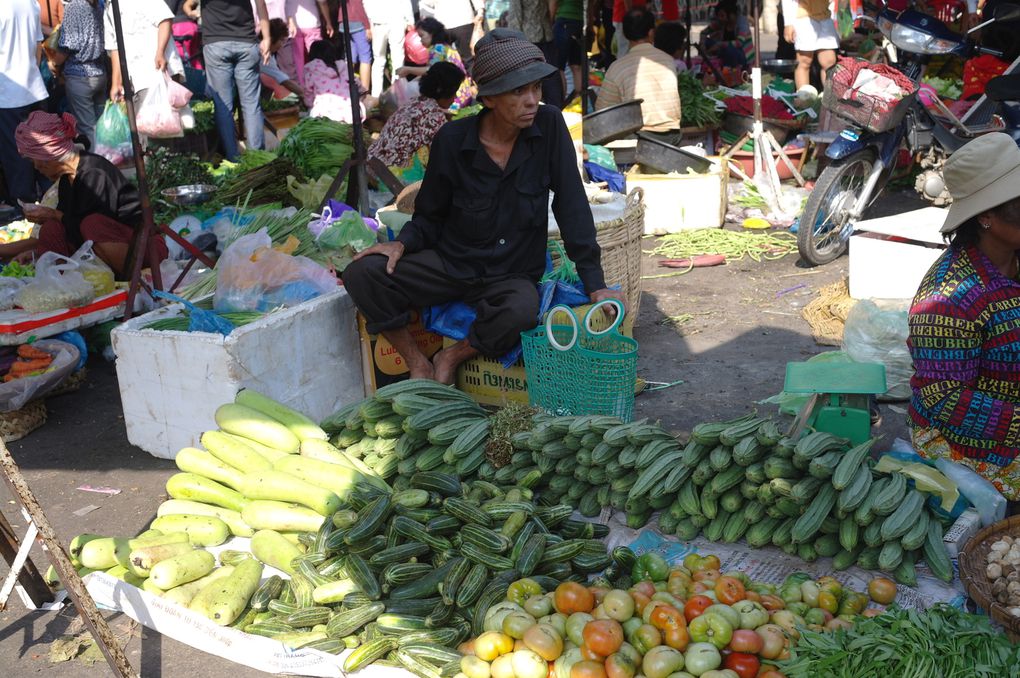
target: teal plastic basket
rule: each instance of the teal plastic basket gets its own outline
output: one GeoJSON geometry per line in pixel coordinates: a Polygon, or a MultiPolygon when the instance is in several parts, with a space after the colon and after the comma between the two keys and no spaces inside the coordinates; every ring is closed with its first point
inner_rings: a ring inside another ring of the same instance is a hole
{"type": "Polygon", "coordinates": [[[606,300],[591,307],[581,321],[569,307],[557,306],[550,310],[543,325],[521,334],[530,404],[559,415],[612,415],[628,422],[632,419],[637,366],[638,344],[634,339],[621,335],[617,330],[624,317],[623,305],[617,300],[606,300]],[[594,330],[591,322],[607,303],[616,306],[616,317],[606,330],[594,330]],[[568,324],[557,324],[553,322],[565,317],[568,324]]]}

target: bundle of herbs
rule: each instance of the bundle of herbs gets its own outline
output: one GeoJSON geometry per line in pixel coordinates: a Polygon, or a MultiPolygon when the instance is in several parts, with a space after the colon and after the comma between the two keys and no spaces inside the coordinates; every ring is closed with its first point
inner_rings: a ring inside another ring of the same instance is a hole
{"type": "MultiPolygon", "coordinates": [[[[217,194],[217,198],[225,204],[247,203],[253,205],[261,205],[278,202],[288,205],[300,206],[287,189],[288,177],[293,176],[303,181],[304,176],[290,159],[279,157],[262,164],[253,164],[266,158],[263,156],[249,162],[254,165],[237,173],[226,179],[217,194]]],[[[243,168],[245,164],[245,156],[237,167],[243,168]]]]}
{"type": "Polygon", "coordinates": [[[351,125],[337,122],[324,118],[305,118],[290,130],[279,146],[278,151],[280,157],[289,158],[308,177],[319,177],[325,174],[335,175],[340,168],[353,154],[353,129],[351,125]]]}
{"type": "Polygon", "coordinates": [[[682,127],[694,127],[698,128],[716,126],[719,122],[720,116],[713,101],[704,96],[704,90],[700,81],[691,72],[678,73],[678,87],[681,103],[682,127]]]}

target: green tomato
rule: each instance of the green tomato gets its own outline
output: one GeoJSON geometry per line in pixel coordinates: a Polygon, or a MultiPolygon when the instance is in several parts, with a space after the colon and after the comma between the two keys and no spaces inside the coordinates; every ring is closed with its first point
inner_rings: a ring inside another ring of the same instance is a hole
{"type": "Polygon", "coordinates": [[[680,651],[665,645],[661,645],[652,648],[646,653],[642,661],[641,667],[643,675],[647,678],[666,678],[669,674],[679,671],[684,668],[684,656],[680,651]]]}
{"type": "Polygon", "coordinates": [[[579,647],[573,647],[565,650],[561,656],[555,660],[553,667],[555,678],[570,678],[570,672],[573,665],[583,659],[579,647]]]}
{"type": "Polygon", "coordinates": [[[696,677],[701,676],[708,671],[718,668],[722,662],[722,658],[718,649],[713,644],[702,642],[696,642],[689,645],[685,653],[685,670],[696,677]]]}
{"type": "Polygon", "coordinates": [[[634,664],[636,666],[640,665],[642,658],[642,654],[634,646],[629,643],[625,642],[621,646],[617,653],[629,658],[634,664]]]}
{"type": "Polygon", "coordinates": [[[526,631],[537,623],[534,617],[524,611],[515,611],[509,613],[503,620],[501,632],[517,640],[522,639],[526,631]]]}
{"type": "Polygon", "coordinates": [[[662,638],[660,631],[650,624],[643,624],[633,633],[631,641],[639,653],[644,654],[653,648],[661,644],[662,638]]]}
{"type": "Polygon", "coordinates": [[[504,619],[512,612],[520,612],[524,613],[524,609],[519,605],[510,601],[502,601],[488,610],[486,613],[483,626],[485,631],[502,632],[502,627],[504,619]]]}
{"type": "Polygon", "coordinates": [[[541,595],[543,591],[540,585],[530,578],[522,578],[510,584],[507,594],[507,599],[521,606],[530,597],[534,595],[541,595]]]}
{"type": "Polygon", "coordinates": [[[583,632],[584,626],[589,622],[594,620],[594,617],[590,614],[582,612],[577,612],[570,615],[565,624],[566,637],[579,646],[584,645],[583,632]]]}
{"type": "Polygon", "coordinates": [[[679,600],[667,591],[661,591],[654,594],[651,598],[651,600],[660,601],[672,606],[679,610],[683,610],[684,603],[679,600]]]}
{"type": "Polygon", "coordinates": [[[553,612],[553,604],[547,595],[533,595],[526,600],[524,604],[524,610],[536,618],[545,617],[553,612]]]}
{"type": "Polygon", "coordinates": [[[803,615],[805,622],[809,625],[815,625],[820,626],[826,623],[825,611],[816,607],[808,610],[806,614],[803,615]]]}
{"type": "Polygon", "coordinates": [[[633,642],[631,639],[635,631],[643,625],[643,621],[641,617],[632,617],[622,623],[625,636],[629,642],[633,642]]]}
{"type": "Polygon", "coordinates": [[[803,602],[793,602],[788,604],[786,609],[795,614],[802,617],[812,608],[807,603],[803,602]]]}
{"type": "Polygon", "coordinates": [[[561,613],[555,613],[544,616],[539,619],[539,623],[544,623],[553,627],[558,632],[561,637],[566,637],[566,626],[567,616],[561,613]]]}
{"type": "Polygon", "coordinates": [[[625,622],[633,617],[635,610],[635,606],[634,601],[630,594],[625,591],[615,589],[610,591],[605,595],[602,605],[605,612],[608,617],[621,623],[625,622]]]}
{"type": "Polygon", "coordinates": [[[473,655],[467,655],[461,658],[460,666],[463,673],[469,678],[490,678],[490,668],[489,663],[473,655]]]}
{"type": "Polygon", "coordinates": [[[667,678],[694,678],[693,675],[685,671],[681,671],[669,675],[667,678]]]}
{"type": "Polygon", "coordinates": [[[715,612],[706,612],[692,620],[688,626],[691,639],[698,643],[703,642],[710,643],[719,649],[726,647],[732,638],[733,626],[723,617],[715,612]]]}
{"type": "Polygon", "coordinates": [[[655,552],[647,552],[638,557],[632,570],[632,579],[636,582],[644,580],[649,580],[655,582],[664,582],[668,577],[670,567],[663,556],[655,552]]]}
{"type": "Polygon", "coordinates": [[[714,604],[705,609],[705,613],[714,613],[723,617],[730,625],[734,629],[741,627],[741,617],[738,611],[729,605],[719,604],[714,604]]]}
{"type": "Polygon", "coordinates": [[[755,601],[747,600],[740,600],[731,607],[740,615],[740,621],[739,626],[741,629],[752,630],[769,622],[769,613],[761,604],[755,601]]]}
{"type": "Polygon", "coordinates": [[[820,591],[818,584],[813,581],[808,580],[800,584],[801,592],[801,601],[807,605],[810,608],[818,607],[818,598],[820,591]]]}
{"type": "Polygon", "coordinates": [[[714,589],[715,588],[710,588],[697,595],[702,595],[707,597],[716,603],[719,603],[718,597],[714,589]]]}
{"type": "Polygon", "coordinates": [[[716,669],[705,672],[701,678],[740,678],[738,674],[734,671],[729,669],[716,669]]]}

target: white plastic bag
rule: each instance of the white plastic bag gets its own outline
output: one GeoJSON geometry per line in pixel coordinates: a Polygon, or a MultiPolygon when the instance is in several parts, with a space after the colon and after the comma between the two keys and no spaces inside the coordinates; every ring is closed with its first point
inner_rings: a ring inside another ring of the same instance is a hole
{"type": "Polygon", "coordinates": [[[57,340],[41,340],[33,343],[34,347],[51,354],[54,358],[49,367],[41,374],[19,378],[8,382],[0,383],[0,412],[10,412],[20,409],[31,400],[41,397],[58,386],[76,369],[80,358],[79,348],[70,343],[57,340]]]}
{"type": "Polygon", "coordinates": [[[183,136],[183,128],[180,116],[171,103],[165,74],[160,74],[152,79],[153,84],[146,90],[143,100],[137,111],[136,118],[137,129],[141,133],[154,138],[167,138],[183,136]]]}
{"type": "Polygon", "coordinates": [[[936,468],[957,485],[959,491],[975,508],[979,513],[984,527],[1004,519],[1007,507],[1007,500],[995,487],[992,483],[971,469],[960,464],[943,458],[936,458],[935,463],[936,468]]]}
{"type": "Polygon", "coordinates": [[[92,285],[96,298],[110,293],[114,290],[115,278],[114,272],[103,260],[96,256],[92,248],[93,242],[89,239],[72,255],[71,260],[77,263],[79,272],[92,285]]]}
{"type": "Polygon", "coordinates": [[[910,380],[914,373],[912,360],[906,344],[909,332],[907,316],[910,302],[905,300],[901,303],[885,302],[880,306],[871,300],[862,300],[853,307],[846,320],[843,341],[843,349],[855,362],[880,363],[885,366],[888,390],[878,398],[884,401],[901,401],[911,398],[910,380]]]}
{"type": "Polygon", "coordinates": [[[338,283],[336,276],[307,257],[295,256],[275,250],[265,228],[256,233],[242,236],[228,246],[217,264],[217,284],[214,300],[214,309],[219,312],[256,311],[266,312],[281,306],[292,306],[335,289],[338,283]]]}
{"type": "Polygon", "coordinates": [[[78,263],[68,258],[53,252],[45,252],[36,263],[36,274],[33,280],[18,291],[15,296],[15,303],[25,310],[34,313],[63,309],[86,305],[95,298],[94,286],[80,273],[78,263]]]}

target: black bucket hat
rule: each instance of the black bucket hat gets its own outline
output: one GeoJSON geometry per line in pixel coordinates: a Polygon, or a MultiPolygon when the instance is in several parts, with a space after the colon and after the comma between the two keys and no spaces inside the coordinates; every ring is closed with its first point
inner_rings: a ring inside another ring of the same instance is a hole
{"type": "Polygon", "coordinates": [[[498,28],[485,35],[475,46],[472,76],[478,87],[478,96],[492,96],[510,91],[527,84],[541,80],[558,71],[554,66],[546,62],[543,54],[537,46],[527,40],[522,33],[510,29],[498,28]]]}

